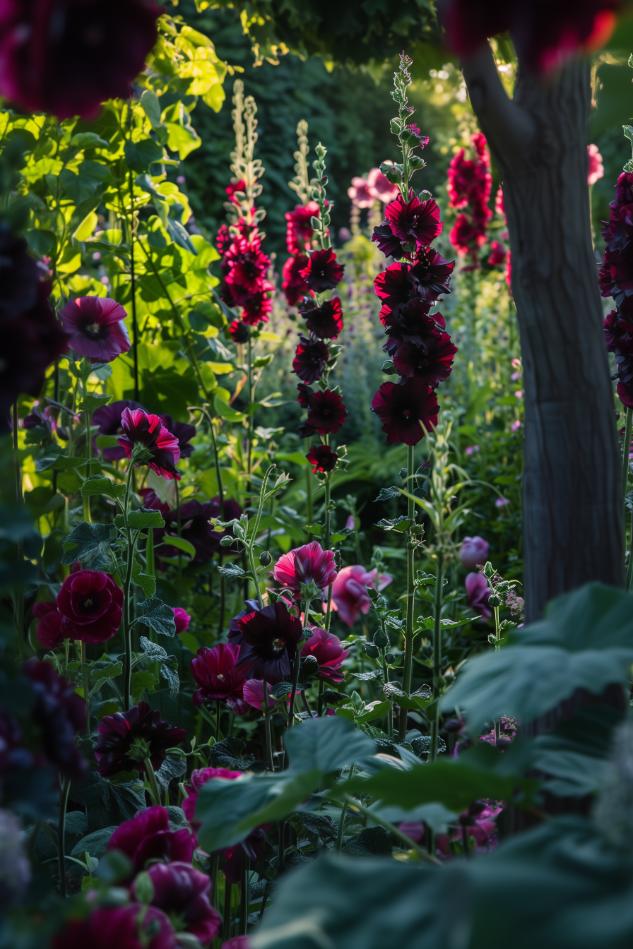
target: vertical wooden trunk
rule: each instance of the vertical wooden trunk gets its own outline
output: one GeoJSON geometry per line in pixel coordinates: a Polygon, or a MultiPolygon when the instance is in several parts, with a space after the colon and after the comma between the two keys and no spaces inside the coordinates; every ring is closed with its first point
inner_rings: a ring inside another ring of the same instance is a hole
{"type": "Polygon", "coordinates": [[[524,517],[525,595],[528,621],[539,618],[548,599],[594,579],[620,586],[623,582],[623,541],[620,469],[607,355],[602,336],[602,312],[591,234],[587,179],[586,131],[590,100],[589,70],[586,63],[574,62],[551,81],[519,76],[513,101],[532,118],[536,131],[531,147],[510,161],[498,128],[489,142],[501,165],[512,256],[512,281],[519,322],[524,377],[525,411],[524,517]]]}

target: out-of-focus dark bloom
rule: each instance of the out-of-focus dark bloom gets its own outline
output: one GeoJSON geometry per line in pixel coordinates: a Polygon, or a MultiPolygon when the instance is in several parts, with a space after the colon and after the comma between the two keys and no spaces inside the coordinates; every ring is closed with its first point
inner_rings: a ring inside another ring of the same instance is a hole
{"type": "Polygon", "coordinates": [[[434,390],[417,378],[413,378],[401,384],[386,382],[380,386],[372,401],[372,409],[380,419],[389,443],[415,445],[424,437],[424,431],[435,428],[438,416],[438,403],[434,390]]]}
{"type": "Polygon", "coordinates": [[[42,749],[47,759],[68,777],[77,777],[82,774],[85,768],[85,762],[76,744],[76,736],[86,727],[86,706],[84,700],[76,694],[72,685],[57,673],[50,663],[32,658],[24,664],[24,674],[29,681],[35,698],[32,710],[32,719],[38,731],[42,749]]]}
{"type": "Polygon", "coordinates": [[[233,320],[229,326],[228,329],[229,334],[235,343],[241,344],[247,342],[249,338],[250,332],[249,326],[240,320],[233,320]]]}
{"type": "Polygon", "coordinates": [[[157,19],[162,9],[152,0],[115,0],[105,4],[99,0],[5,0],[0,9],[0,95],[27,112],[49,112],[61,119],[76,115],[91,119],[98,113],[101,103],[108,98],[128,98],[132,81],[141,71],[157,37],[157,19]]]}
{"type": "Polygon", "coordinates": [[[125,408],[121,416],[121,425],[123,433],[118,442],[123,448],[127,457],[131,457],[135,446],[140,444],[149,454],[148,467],[160,476],[172,480],[181,478],[176,469],[176,465],[180,458],[180,448],[178,440],[165,426],[160,416],[147,413],[142,409],[133,409],[125,408]]]}
{"type": "Polygon", "coordinates": [[[201,704],[211,701],[224,701],[231,708],[237,711],[241,709],[243,685],[247,677],[246,670],[239,664],[240,654],[240,645],[233,643],[219,643],[212,647],[204,647],[199,649],[191,664],[193,678],[199,687],[194,694],[194,703],[201,704]]]}
{"type": "Polygon", "coordinates": [[[302,336],[296,350],[292,365],[293,372],[305,383],[312,384],[321,378],[329,360],[329,350],[326,344],[320,340],[316,340],[302,336]]]}
{"type": "Polygon", "coordinates": [[[63,641],[64,635],[62,628],[62,618],[57,608],[56,601],[36,603],[33,609],[33,615],[37,620],[36,634],[39,644],[46,649],[53,649],[63,641]]]}
{"type": "Polygon", "coordinates": [[[484,564],[488,558],[490,548],[488,541],[478,535],[471,537],[465,537],[460,547],[459,556],[462,566],[466,569],[471,571],[484,564]]]}
{"type": "Polygon", "coordinates": [[[96,908],[85,919],[69,921],[53,939],[52,949],[126,949],[177,949],[176,933],[167,917],[158,909],[135,903],[129,903],[123,906],[96,908]]]}
{"type": "Polygon", "coordinates": [[[107,845],[108,849],[120,851],[128,857],[132,865],[132,877],[145,868],[148,862],[161,861],[165,862],[178,861],[191,861],[196,847],[196,839],[188,828],[170,829],[168,810],[161,806],[153,806],[141,811],[132,818],[120,824],[113,833],[107,845]]]}
{"type": "Polygon", "coordinates": [[[393,578],[388,574],[378,574],[376,569],[368,571],[361,565],[352,565],[342,568],[333,584],[332,593],[332,604],[342,621],[349,627],[353,626],[362,615],[366,615],[371,607],[371,599],[368,592],[371,587],[380,591],[390,584],[393,578]]]}
{"type": "Polygon", "coordinates": [[[304,587],[308,585],[315,590],[323,592],[334,582],[337,574],[334,552],[330,550],[324,550],[316,540],[297,548],[281,556],[277,561],[273,569],[273,576],[276,582],[289,591],[296,597],[301,597],[305,592],[304,587]]]}
{"type": "Polygon", "coordinates": [[[177,607],[173,609],[175,625],[177,634],[184,632],[188,629],[191,622],[191,617],[183,608],[177,607]]]}
{"type": "Polygon", "coordinates": [[[476,611],[483,619],[487,620],[491,618],[492,614],[489,604],[489,600],[491,591],[486,578],[481,573],[471,572],[466,576],[465,583],[468,604],[470,608],[476,611]]]}
{"type": "Polygon", "coordinates": [[[300,254],[288,258],[284,264],[282,270],[282,290],[289,306],[295,306],[305,297],[310,295],[311,291],[305,278],[302,274],[308,264],[308,256],[305,254],[300,254]]]}
{"type": "Polygon", "coordinates": [[[282,600],[265,607],[253,609],[240,617],[229,631],[229,639],[240,644],[240,664],[249,676],[264,679],[272,684],[290,678],[291,664],[302,636],[302,628],[300,620],[291,614],[282,600]]]}
{"type": "Polygon", "coordinates": [[[298,403],[309,410],[302,431],[305,436],[317,433],[321,435],[328,434],[334,434],[340,430],[346,418],[346,410],[342,398],[336,390],[328,389],[315,391],[303,384],[298,385],[298,403]]]}
{"type": "MultiPolygon", "coordinates": [[[[99,435],[117,436],[122,434],[121,418],[124,408],[137,409],[141,408],[140,404],[131,400],[118,400],[111,403],[98,407],[93,414],[92,422],[98,429],[99,435]]],[[[126,457],[126,453],[122,446],[118,445],[101,449],[103,458],[108,461],[114,461],[126,457]]]]}
{"type": "Polygon", "coordinates": [[[307,283],[309,288],[315,292],[320,293],[334,288],[341,281],[344,271],[344,267],[338,263],[334,251],[329,248],[321,250],[315,250],[310,253],[308,263],[301,273],[307,283]]]}
{"type": "Polygon", "coordinates": [[[341,302],[339,297],[334,297],[318,305],[315,301],[308,301],[300,307],[300,313],[305,320],[308,328],[318,339],[336,339],[343,330],[343,322],[341,302]]]}
{"type": "Polygon", "coordinates": [[[343,681],[343,674],[341,670],[342,663],[349,654],[348,650],[344,649],[338,637],[319,627],[313,627],[309,638],[304,644],[301,653],[303,657],[314,656],[318,663],[317,678],[333,683],[339,683],[343,681]]]}
{"type": "MultiPolygon", "coordinates": [[[[117,633],[121,621],[123,606],[123,593],[108,574],[100,571],[79,570],[70,574],[63,583],[56,600],[56,606],[61,618],[61,630],[62,638],[76,639],[88,643],[102,643],[110,639],[117,633]]],[[[50,617],[45,617],[46,622],[50,622],[50,617]]]]}
{"type": "Polygon", "coordinates": [[[327,473],[335,468],[338,458],[338,454],[330,446],[322,444],[316,444],[308,452],[306,456],[312,467],[313,473],[327,473]]]}
{"type": "Polygon", "coordinates": [[[193,425],[173,420],[171,416],[163,413],[162,417],[163,423],[170,432],[177,438],[180,449],[180,457],[185,458],[190,457],[193,451],[193,445],[189,444],[196,434],[196,427],[193,425]]]}
{"type": "Polygon", "coordinates": [[[116,357],[130,349],[130,341],[123,322],[127,316],[125,309],[113,299],[93,296],[79,297],[68,303],[60,312],[61,325],[69,337],[68,344],[70,349],[78,355],[88,358],[92,362],[106,363],[113,361],[116,357]]]}
{"type": "Polygon", "coordinates": [[[285,213],[286,227],[286,242],[288,253],[295,256],[304,254],[310,247],[313,231],[311,219],[320,215],[319,205],[314,201],[310,201],[305,205],[298,205],[291,211],[285,213]]]}
{"type": "Polygon", "coordinates": [[[221,547],[220,542],[222,538],[230,535],[228,530],[215,530],[211,523],[214,519],[228,521],[239,518],[242,512],[240,505],[233,499],[225,498],[223,507],[218,495],[207,502],[192,500],[185,501],[178,509],[172,509],[161,501],[153,491],[145,489],[142,494],[144,507],[160,510],[165,520],[166,528],[155,531],[155,542],[159,556],[178,556],[178,550],[174,547],[170,547],[168,541],[161,542],[165,532],[178,534],[194,546],[196,552],[193,562],[197,564],[207,562],[216,554],[225,555],[236,552],[231,548],[221,547]]]}
{"type": "MultiPolygon", "coordinates": [[[[152,884],[153,890],[151,905],[165,913],[174,924],[177,931],[184,931],[195,935],[203,946],[209,946],[220,930],[222,920],[219,914],[210,903],[211,880],[208,876],[185,862],[165,863],[153,864],[147,872],[152,884]]],[[[134,885],[131,891],[134,895],[134,885]]]]}
{"type": "Polygon", "coordinates": [[[108,777],[123,771],[142,771],[145,759],[149,758],[154,769],[160,768],[168,748],[180,744],[186,737],[186,730],[172,725],[161,719],[159,711],[153,711],[147,703],[142,702],[127,711],[115,713],[102,718],[98,727],[98,737],[95,744],[95,756],[99,773],[103,776],[108,777]]]}

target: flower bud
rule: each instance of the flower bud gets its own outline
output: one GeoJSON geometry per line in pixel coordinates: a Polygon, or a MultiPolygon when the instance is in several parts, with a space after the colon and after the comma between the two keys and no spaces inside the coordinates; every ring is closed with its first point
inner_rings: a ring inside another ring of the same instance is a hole
{"type": "Polygon", "coordinates": [[[376,631],[373,637],[373,644],[379,648],[383,648],[387,647],[390,643],[389,637],[384,630],[380,629],[376,631]]]}
{"type": "Polygon", "coordinates": [[[272,562],[273,558],[269,551],[262,551],[259,557],[259,561],[262,566],[269,566],[272,562]]]}
{"type": "Polygon", "coordinates": [[[379,650],[377,646],[372,643],[365,643],[363,648],[364,648],[365,653],[369,656],[373,658],[378,658],[379,654],[379,650]]]}
{"type": "Polygon", "coordinates": [[[220,539],[219,543],[221,547],[225,548],[232,547],[239,543],[237,539],[232,536],[225,536],[220,539]]]}

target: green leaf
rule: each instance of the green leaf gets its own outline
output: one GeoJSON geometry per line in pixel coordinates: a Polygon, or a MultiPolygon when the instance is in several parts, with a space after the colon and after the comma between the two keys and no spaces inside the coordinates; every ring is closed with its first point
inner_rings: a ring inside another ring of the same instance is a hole
{"type": "Polygon", "coordinates": [[[143,626],[157,634],[171,637],[175,635],[176,630],[172,608],[157,597],[151,597],[138,604],[137,613],[131,627],[143,626]]]}
{"type": "Polygon", "coordinates": [[[112,569],[113,564],[111,551],[114,537],[114,532],[109,525],[82,523],[74,528],[64,541],[63,563],[68,564],[78,561],[87,569],[112,569]]]}
{"type": "Polygon", "coordinates": [[[112,481],[106,477],[92,477],[84,481],[81,487],[81,493],[83,497],[92,496],[105,496],[119,499],[125,496],[125,486],[112,481]]]}
{"type": "Polygon", "coordinates": [[[179,550],[186,554],[191,560],[196,556],[196,550],[193,544],[180,536],[172,534],[164,534],[161,543],[166,544],[179,550]]]}
{"type": "Polygon", "coordinates": [[[128,527],[134,529],[138,529],[157,528],[164,527],[165,522],[162,513],[156,510],[145,510],[141,511],[136,511],[129,513],[127,521],[128,527]]]}
{"type": "Polygon", "coordinates": [[[302,771],[317,770],[325,774],[339,769],[373,755],[376,749],[375,742],[347,720],[334,716],[307,720],[289,730],[285,736],[285,745],[289,755],[290,767],[293,771],[302,771]]]}

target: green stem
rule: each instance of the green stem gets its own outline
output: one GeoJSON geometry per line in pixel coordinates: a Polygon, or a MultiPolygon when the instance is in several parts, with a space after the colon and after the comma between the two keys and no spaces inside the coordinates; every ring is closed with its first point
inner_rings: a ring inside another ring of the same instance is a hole
{"type": "Polygon", "coordinates": [[[131,707],[132,679],[132,641],[131,618],[131,584],[133,568],[135,541],[132,537],[132,532],[128,526],[129,501],[133,472],[133,466],[131,462],[128,469],[126,484],[126,491],[124,501],[124,519],[127,541],[127,557],[126,572],[124,584],[124,608],[123,612],[124,622],[124,707],[126,711],[131,707]]]}
{"type": "MultiPolygon", "coordinates": [[[[626,498],[628,483],[628,477],[630,468],[629,455],[633,425],[633,410],[627,407],[625,418],[625,430],[622,457],[622,477],[623,497],[626,498]]],[[[626,517],[626,506],[625,508],[625,519],[626,517]]]]}
{"type": "Polygon", "coordinates": [[[252,353],[252,342],[250,332],[247,342],[247,368],[248,390],[247,445],[247,472],[246,495],[246,502],[245,507],[249,506],[250,502],[252,471],[253,433],[254,408],[253,399],[253,376],[252,353]]]}
{"type": "MultiPolygon", "coordinates": [[[[12,434],[15,465],[15,487],[16,501],[18,508],[23,504],[22,475],[19,453],[19,415],[17,399],[12,406],[12,434]]],[[[25,612],[24,589],[22,583],[18,583],[13,594],[14,614],[17,636],[18,648],[21,655],[26,644],[25,639],[25,612]]],[[[22,564],[24,554],[22,540],[18,540],[16,544],[16,556],[18,564],[22,564]]]]}
{"type": "Polygon", "coordinates": [[[435,592],[433,642],[433,714],[431,744],[431,761],[435,761],[438,753],[439,739],[439,705],[441,690],[442,642],[442,629],[441,622],[444,569],[444,562],[443,553],[440,549],[437,556],[437,568],[435,592]]]}
{"type": "MultiPolygon", "coordinates": [[[[313,496],[312,479],[313,477],[311,469],[308,467],[306,470],[306,482],[307,504],[307,519],[310,526],[313,522],[313,496]]],[[[312,532],[308,531],[308,541],[312,540],[312,532]]]]}
{"type": "MultiPolygon", "coordinates": [[[[138,352],[140,340],[138,321],[136,294],[135,240],[136,232],[134,217],[134,176],[131,166],[128,171],[127,181],[130,207],[128,221],[128,228],[130,263],[130,281],[133,339],[133,375],[134,399],[138,402],[140,397],[139,378],[139,361],[138,352]]],[[[128,123],[130,132],[132,125],[132,105],[131,100],[128,104],[128,123]]]]}
{"type": "Polygon", "coordinates": [[[232,884],[225,875],[223,926],[223,937],[228,940],[231,936],[232,923],[231,910],[232,884]]]}
{"type": "Polygon", "coordinates": [[[89,740],[91,735],[90,720],[90,687],[89,668],[86,657],[86,644],[80,640],[80,661],[83,692],[86,705],[86,735],[89,740]]]}
{"type": "Polygon", "coordinates": [[[274,772],[274,762],[273,751],[272,730],[271,717],[268,696],[268,683],[264,679],[263,684],[264,718],[265,740],[267,766],[269,771],[274,772]]]}
{"type": "MultiPolygon", "coordinates": [[[[415,471],[414,446],[409,446],[407,460],[407,490],[410,496],[408,500],[408,517],[409,525],[407,533],[406,566],[406,598],[405,643],[403,681],[403,691],[407,696],[411,693],[412,685],[414,641],[415,577],[415,556],[414,537],[415,503],[413,499],[413,479],[415,471]]],[[[399,732],[399,737],[402,742],[406,736],[407,720],[408,714],[407,709],[403,707],[400,711],[399,732]]]]}
{"type": "Polygon", "coordinates": [[[249,902],[249,863],[248,858],[245,858],[245,864],[242,876],[240,898],[240,934],[245,936],[248,928],[249,902]]]}
{"type": "Polygon", "coordinates": [[[148,757],[144,762],[144,767],[145,775],[148,781],[150,796],[154,804],[161,805],[161,792],[151,760],[148,757]]]}
{"type": "Polygon", "coordinates": [[[71,783],[70,779],[63,778],[61,784],[57,833],[58,851],[58,862],[60,893],[63,898],[67,896],[66,882],[65,859],[65,840],[66,818],[67,808],[71,783]]]}
{"type": "Polygon", "coordinates": [[[347,794],[345,799],[348,807],[364,815],[368,821],[382,827],[394,836],[410,850],[414,852],[420,859],[437,865],[439,861],[412,840],[396,826],[347,794]]]}

